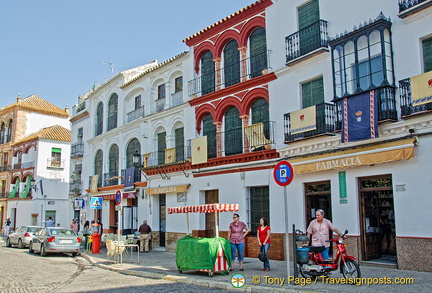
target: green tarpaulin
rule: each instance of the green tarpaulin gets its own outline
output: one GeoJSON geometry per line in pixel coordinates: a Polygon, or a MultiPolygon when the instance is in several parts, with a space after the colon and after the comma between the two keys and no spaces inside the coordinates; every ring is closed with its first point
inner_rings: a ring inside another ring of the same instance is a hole
{"type": "Polygon", "coordinates": [[[176,262],[178,270],[184,271],[191,270],[213,270],[218,254],[219,243],[220,243],[229,267],[231,264],[231,250],[229,241],[224,238],[196,238],[188,235],[178,240],[176,248],[176,262]]]}

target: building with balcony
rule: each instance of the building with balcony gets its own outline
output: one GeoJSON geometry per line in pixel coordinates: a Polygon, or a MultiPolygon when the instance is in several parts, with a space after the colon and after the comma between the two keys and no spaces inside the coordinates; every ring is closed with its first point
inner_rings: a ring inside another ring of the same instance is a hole
{"type": "Polygon", "coordinates": [[[58,223],[69,223],[70,217],[66,214],[68,197],[70,145],[69,114],[68,109],[62,109],[35,95],[23,99],[19,96],[16,103],[0,109],[0,113],[2,128],[0,135],[1,142],[0,147],[2,157],[0,173],[1,182],[0,209],[2,222],[6,218],[10,216],[13,228],[20,225],[42,225],[44,220],[50,216],[58,223]]]}

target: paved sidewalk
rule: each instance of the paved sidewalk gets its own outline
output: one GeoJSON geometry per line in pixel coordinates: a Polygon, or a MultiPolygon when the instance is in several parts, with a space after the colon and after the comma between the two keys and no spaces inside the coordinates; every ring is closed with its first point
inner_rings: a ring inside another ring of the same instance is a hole
{"type": "MultiPolygon", "coordinates": [[[[98,267],[126,274],[155,278],[161,278],[178,282],[228,290],[233,290],[243,292],[312,292],[368,292],[372,291],[383,292],[432,292],[432,273],[423,272],[405,271],[380,267],[361,266],[362,277],[368,282],[393,282],[393,284],[347,285],[330,283],[341,281],[343,276],[338,272],[333,272],[332,279],[327,279],[328,283],[324,283],[322,279],[318,279],[316,283],[302,286],[288,283],[286,261],[270,261],[272,271],[266,272],[262,271],[263,265],[257,258],[245,258],[244,271],[239,271],[238,266],[228,276],[216,271],[213,277],[209,277],[207,273],[194,271],[179,273],[177,270],[175,253],[166,252],[158,248],[147,253],[140,253],[140,263],[131,263],[115,264],[106,259],[106,251],[103,247],[100,254],[94,254],[82,253],[82,257],[98,267]],[[246,284],[241,288],[236,289],[230,283],[231,277],[239,273],[246,278],[246,284]],[[394,284],[401,281],[409,284],[394,284]]],[[[291,276],[294,272],[292,266],[291,276]]],[[[133,256],[136,257],[136,251],[133,256]]]]}

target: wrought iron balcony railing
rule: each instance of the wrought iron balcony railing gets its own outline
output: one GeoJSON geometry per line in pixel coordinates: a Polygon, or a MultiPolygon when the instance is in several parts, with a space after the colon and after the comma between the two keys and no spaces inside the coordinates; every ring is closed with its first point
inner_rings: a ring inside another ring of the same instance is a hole
{"type": "Polygon", "coordinates": [[[183,104],[184,100],[183,99],[183,91],[178,91],[180,92],[173,93],[171,96],[171,107],[175,107],[179,105],[183,104]]]}
{"type": "Polygon", "coordinates": [[[70,183],[69,194],[78,195],[80,195],[82,192],[82,182],[81,180],[77,180],[70,183]]]}
{"type": "Polygon", "coordinates": [[[297,32],[286,37],[286,62],[289,63],[293,60],[305,55],[316,50],[320,48],[328,48],[328,42],[327,21],[319,20],[319,21],[308,26],[297,32]]]}
{"type": "Polygon", "coordinates": [[[118,171],[112,171],[104,174],[103,183],[104,186],[109,186],[118,185],[120,181],[119,179],[120,179],[118,175],[118,171]]]}
{"type": "Polygon", "coordinates": [[[181,146],[170,149],[152,152],[146,157],[144,154],[144,160],[143,164],[144,168],[149,168],[157,166],[161,166],[181,163],[186,162],[191,155],[190,152],[190,146],[181,146]]]}
{"type": "Polygon", "coordinates": [[[11,171],[12,167],[9,165],[2,165],[4,166],[0,166],[0,172],[11,171]]]}
{"type": "Polygon", "coordinates": [[[72,143],[71,150],[71,157],[82,157],[84,152],[84,144],[81,142],[73,144],[72,143]]]}
{"type": "Polygon", "coordinates": [[[25,169],[35,167],[35,162],[34,161],[23,163],[13,164],[12,169],[12,170],[25,169]]]}
{"type": "MultiPolygon", "coordinates": [[[[389,121],[397,121],[398,117],[397,116],[396,102],[395,93],[395,87],[391,86],[386,86],[375,89],[375,93],[378,98],[378,122],[389,121]]],[[[338,99],[340,100],[335,101],[336,107],[336,130],[342,130],[342,119],[343,99],[338,99]]]]}
{"type": "MultiPolygon", "coordinates": [[[[97,181],[97,185],[98,189],[100,187],[102,187],[102,174],[99,174],[99,176],[97,181]]],[[[91,182],[92,176],[89,176],[89,190],[91,187],[91,182]]],[[[96,173],[95,175],[97,175],[96,173]]]]}
{"type": "Polygon", "coordinates": [[[291,129],[291,113],[284,114],[284,131],[285,143],[290,142],[297,140],[320,135],[325,134],[334,135],[335,125],[335,105],[332,103],[324,103],[316,105],[316,129],[304,132],[292,134],[291,129]]]}
{"type": "Polygon", "coordinates": [[[86,101],[83,101],[82,103],[75,105],[72,107],[72,116],[74,116],[80,112],[86,109],[86,101]]]}
{"type": "Polygon", "coordinates": [[[412,99],[412,95],[411,82],[410,78],[408,78],[399,81],[399,91],[400,97],[401,113],[401,117],[406,117],[415,114],[422,113],[430,111],[432,111],[432,103],[429,103],[417,105],[413,106],[412,99]]]}
{"type": "Polygon", "coordinates": [[[213,92],[219,87],[224,88],[239,83],[245,79],[249,79],[263,75],[270,67],[270,51],[268,50],[261,53],[257,54],[226,67],[215,71],[209,74],[198,77],[188,82],[188,92],[189,96],[195,95],[200,96],[213,92]],[[217,78],[219,76],[219,81],[217,78]],[[245,70],[241,70],[245,68],[245,70]]]}
{"type": "Polygon", "coordinates": [[[399,8],[399,12],[402,12],[415,6],[424,2],[428,1],[430,0],[399,0],[398,2],[399,8]]]}
{"type": "Polygon", "coordinates": [[[128,113],[127,114],[127,121],[128,123],[132,121],[136,120],[145,116],[144,107],[144,106],[141,107],[136,109],[128,113]]]}
{"type": "Polygon", "coordinates": [[[57,160],[58,159],[48,158],[47,161],[47,167],[52,168],[64,168],[65,166],[65,159],[57,160]]]}
{"type": "MultiPolygon", "coordinates": [[[[134,182],[141,182],[141,173],[140,169],[136,168],[134,170],[134,182]]],[[[122,169],[121,172],[121,184],[124,184],[125,182],[124,177],[125,179],[126,169],[122,169]]]]}

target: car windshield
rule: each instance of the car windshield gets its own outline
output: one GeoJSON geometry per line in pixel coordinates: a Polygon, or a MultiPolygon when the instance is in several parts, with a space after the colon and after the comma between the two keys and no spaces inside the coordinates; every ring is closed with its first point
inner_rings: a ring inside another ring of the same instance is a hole
{"type": "Polygon", "coordinates": [[[68,229],[54,229],[50,230],[50,232],[51,235],[60,236],[74,236],[75,234],[76,233],[72,230],[68,229]]]}
{"type": "Polygon", "coordinates": [[[42,228],[36,227],[28,227],[28,232],[36,232],[40,230],[42,228]]]}

